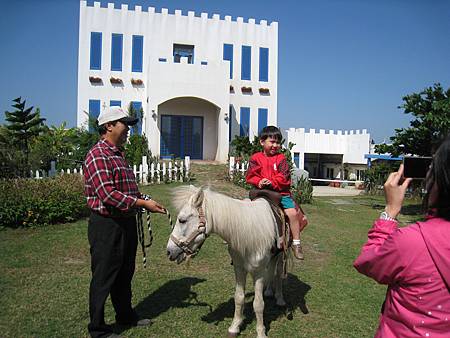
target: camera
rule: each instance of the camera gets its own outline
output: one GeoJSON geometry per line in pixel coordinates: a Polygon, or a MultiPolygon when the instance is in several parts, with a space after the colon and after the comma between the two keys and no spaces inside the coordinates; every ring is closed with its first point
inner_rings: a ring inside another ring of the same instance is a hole
{"type": "Polygon", "coordinates": [[[406,178],[421,179],[425,179],[427,173],[429,169],[432,162],[432,157],[421,157],[405,156],[403,159],[404,170],[403,175],[406,178]]]}

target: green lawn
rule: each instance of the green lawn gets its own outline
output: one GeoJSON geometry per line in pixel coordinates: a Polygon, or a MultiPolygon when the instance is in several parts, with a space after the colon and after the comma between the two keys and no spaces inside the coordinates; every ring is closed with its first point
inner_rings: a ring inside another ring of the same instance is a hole
{"type": "MultiPolygon", "coordinates": [[[[358,274],[351,265],[366,237],[367,230],[383,206],[383,199],[374,197],[352,198],[317,198],[312,205],[303,206],[311,221],[304,233],[303,240],[306,258],[302,263],[294,262],[285,285],[285,296],[289,306],[285,309],[277,308],[272,300],[266,300],[265,319],[269,337],[373,337],[386,288],[358,274]]],[[[54,225],[43,228],[0,231],[0,337],[87,337],[88,309],[88,290],[90,277],[86,219],[74,223],[54,225]]],[[[226,248],[221,239],[215,236],[208,239],[199,255],[188,264],[177,265],[166,258],[166,245],[170,229],[165,216],[152,216],[155,240],[147,255],[149,265],[144,269],[141,263],[142,256],[138,248],[137,267],[133,285],[133,301],[140,313],[153,319],[154,325],[144,328],[133,328],[121,333],[128,337],[224,337],[233,315],[234,276],[226,248]]],[[[195,166],[195,184],[209,184],[233,196],[243,196],[243,190],[223,181],[226,170],[223,166],[195,166]]],[[[245,313],[247,318],[243,326],[242,337],[255,337],[255,320],[252,308],[253,289],[249,278],[245,313]]],[[[172,212],[169,192],[176,184],[145,187],[144,190],[169,207],[172,212]]],[[[115,320],[109,299],[106,306],[106,320],[111,323],[115,320]]],[[[402,217],[405,222],[414,216],[402,217]]]]}

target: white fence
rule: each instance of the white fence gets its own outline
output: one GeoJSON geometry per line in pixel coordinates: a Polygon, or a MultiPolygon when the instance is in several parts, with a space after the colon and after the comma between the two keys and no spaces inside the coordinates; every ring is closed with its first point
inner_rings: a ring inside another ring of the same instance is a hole
{"type": "Polygon", "coordinates": [[[236,161],[235,157],[230,157],[229,162],[229,174],[230,178],[234,178],[233,177],[236,172],[240,172],[243,176],[244,175],[248,168],[248,162],[246,161],[236,161]]]}
{"type": "MultiPolygon", "coordinates": [[[[147,156],[142,156],[142,163],[138,166],[134,164],[133,169],[137,182],[143,184],[150,184],[154,183],[158,184],[166,182],[181,181],[179,182],[185,181],[188,176],[189,178],[190,164],[190,157],[186,156],[184,160],[176,161],[160,161],[156,163],[152,162],[149,166],[147,156]]],[[[75,168],[57,171],[56,168],[56,161],[51,161],[51,168],[48,172],[44,170],[31,171],[31,176],[36,179],[40,179],[44,177],[52,177],[58,174],[78,174],[83,175],[83,170],[81,166],[75,168]]]]}
{"type": "MultiPolygon", "coordinates": [[[[308,174],[305,170],[296,169],[292,175],[292,179],[294,183],[300,177],[306,177],[314,186],[314,182],[323,182],[332,185],[336,184],[340,187],[354,185],[356,189],[362,186],[364,181],[352,180],[326,179],[322,179],[310,178],[309,179],[308,174]]],[[[231,180],[235,174],[239,173],[244,177],[248,167],[248,161],[241,161],[237,160],[233,157],[230,157],[229,162],[229,175],[231,180]]]]}

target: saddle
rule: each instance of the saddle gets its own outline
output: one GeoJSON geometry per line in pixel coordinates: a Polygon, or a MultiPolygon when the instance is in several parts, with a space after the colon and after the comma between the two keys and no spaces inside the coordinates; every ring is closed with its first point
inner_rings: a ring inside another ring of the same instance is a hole
{"type": "Polygon", "coordinates": [[[281,252],[281,251],[286,252],[292,241],[291,240],[289,224],[281,207],[281,201],[282,195],[278,192],[266,189],[253,189],[249,191],[249,197],[252,201],[259,198],[263,198],[268,202],[270,206],[276,221],[276,235],[275,244],[273,250],[274,254],[281,252]]]}

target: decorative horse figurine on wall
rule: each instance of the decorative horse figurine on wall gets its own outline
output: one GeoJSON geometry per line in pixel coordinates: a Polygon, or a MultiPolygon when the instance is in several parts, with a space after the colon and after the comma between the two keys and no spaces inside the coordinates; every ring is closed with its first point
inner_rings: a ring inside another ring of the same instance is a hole
{"type": "Polygon", "coordinates": [[[252,275],[254,282],[254,298],[253,305],[257,322],[256,329],[258,338],[266,337],[263,319],[264,302],[263,297],[264,285],[268,286],[265,294],[268,296],[272,294],[272,284],[275,291],[276,304],[280,306],[286,305],[282,292],[282,255],[273,255],[272,250],[275,239],[275,220],[268,202],[262,199],[254,201],[234,199],[208,189],[199,188],[192,186],[183,186],[176,189],[174,193],[174,203],[179,213],[174,227],[167,245],[167,253],[170,260],[181,263],[189,256],[193,256],[197,253],[208,236],[213,233],[217,234],[228,243],[228,250],[233,262],[236,281],[234,317],[227,333],[231,337],[238,336],[243,319],[243,313],[246,279],[248,272],[252,275]]]}

